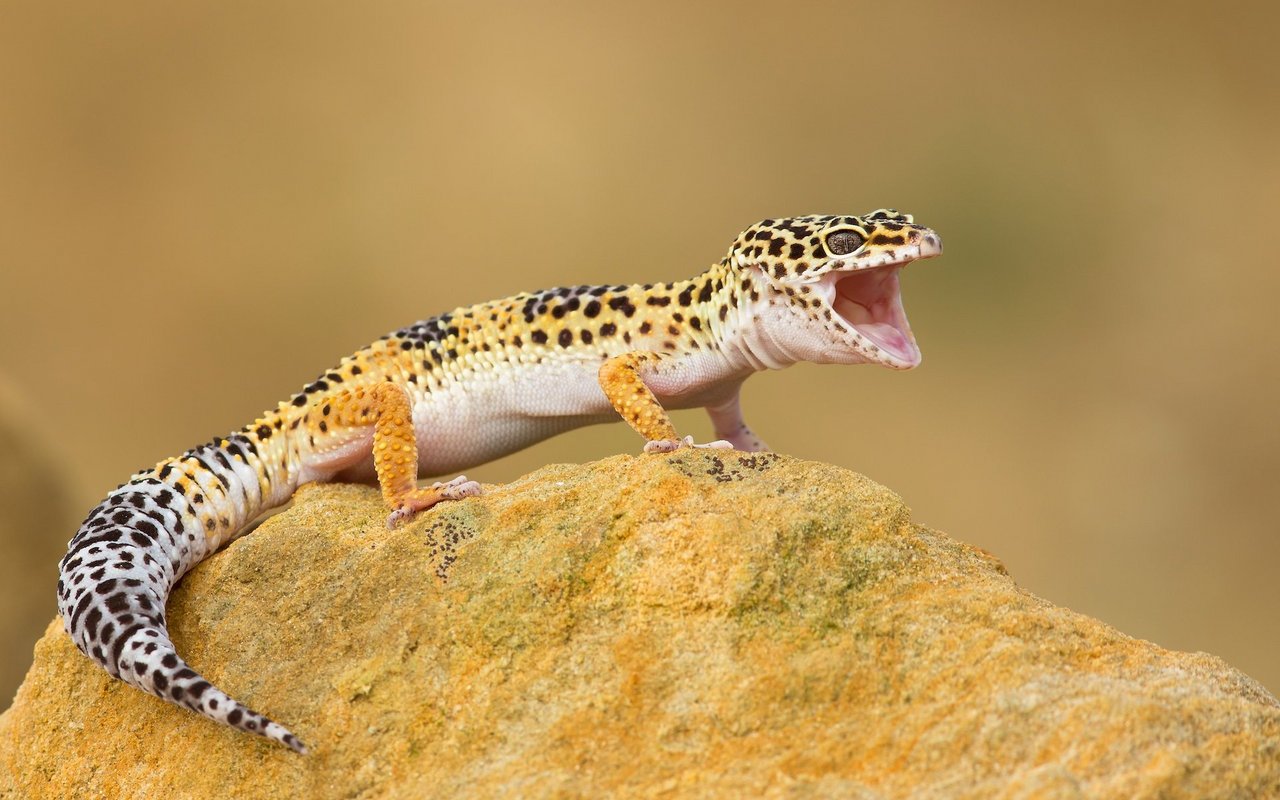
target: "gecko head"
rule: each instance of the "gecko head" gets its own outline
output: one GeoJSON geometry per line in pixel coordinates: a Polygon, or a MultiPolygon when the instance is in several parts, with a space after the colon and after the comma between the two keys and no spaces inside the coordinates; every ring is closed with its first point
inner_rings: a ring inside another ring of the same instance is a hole
{"type": "Polygon", "coordinates": [[[908,323],[902,302],[898,272],[910,262],[942,254],[941,238],[930,229],[914,224],[912,217],[887,208],[861,216],[808,216],[763,221],[742,232],[729,257],[737,269],[749,273],[754,285],[751,318],[764,327],[775,326],[780,330],[769,332],[768,339],[786,349],[785,359],[823,363],[874,363],[897,369],[911,369],[921,362],[921,354],[908,323]]]}

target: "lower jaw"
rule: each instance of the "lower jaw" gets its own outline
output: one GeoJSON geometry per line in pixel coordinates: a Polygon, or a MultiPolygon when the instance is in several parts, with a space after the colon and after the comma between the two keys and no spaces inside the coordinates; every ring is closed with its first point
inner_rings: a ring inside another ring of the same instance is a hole
{"type": "Polygon", "coordinates": [[[910,335],[887,323],[863,323],[852,327],[867,341],[877,348],[873,353],[873,358],[890,366],[909,368],[918,365],[921,360],[920,350],[910,335]]]}

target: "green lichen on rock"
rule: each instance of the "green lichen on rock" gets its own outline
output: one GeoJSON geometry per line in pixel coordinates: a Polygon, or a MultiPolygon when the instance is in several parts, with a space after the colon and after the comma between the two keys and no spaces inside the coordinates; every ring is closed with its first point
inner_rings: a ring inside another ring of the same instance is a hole
{"type": "Polygon", "coordinates": [[[1260,686],[1210,655],[1169,652],[1023,592],[990,555],[915,524],[899,497],[866,478],[835,467],[771,455],[681,451],[667,456],[617,457],[590,465],[551,465],[480,497],[438,507],[389,532],[377,491],[355,486],[307,487],[293,506],[191,572],[169,602],[169,623],[179,648],[207,677],[252,706],[291,726],[314,750],[308,758],[214,724],[115,682],[75,651],[57,622],[50,626],[13,708],[0,719],[0,797],[230,796],[235,797],[631,796],[966,797],[1208,797],[1280,795],[1280,704],[1260,686]]]}

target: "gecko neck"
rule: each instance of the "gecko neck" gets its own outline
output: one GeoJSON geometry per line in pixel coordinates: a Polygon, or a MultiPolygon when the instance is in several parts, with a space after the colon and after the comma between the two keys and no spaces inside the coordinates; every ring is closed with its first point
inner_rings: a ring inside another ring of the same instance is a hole
{"type": "Polygon", "coordinates": [[[708,321],[714,348],[720,351],[730,366],[746,375],[752,372],[784,368],[807,359],[788,345],[787,337],[776,335],[777,331],[785,328],[784,310],[770,304],[769,297],[777,292],[752,266],[734,266],[727,257],[695,278],[675,284],[672,290],[682,296],[690,290],[695,298],[689,311],[708,321]]]}

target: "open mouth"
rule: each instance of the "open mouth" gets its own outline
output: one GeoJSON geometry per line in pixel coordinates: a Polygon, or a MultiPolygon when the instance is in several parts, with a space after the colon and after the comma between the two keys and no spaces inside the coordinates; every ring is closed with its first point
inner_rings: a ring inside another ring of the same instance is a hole
{"type": "Polygon", "coordinates": [[[854,331],[889,357],[895,366],[914,367],[921,361],[921,355],[912,333],[903,307],[898,273],[906,263],[899,263],[834,274],[834,293],[831,299],[832,308],[854,331]]]}

